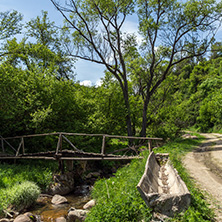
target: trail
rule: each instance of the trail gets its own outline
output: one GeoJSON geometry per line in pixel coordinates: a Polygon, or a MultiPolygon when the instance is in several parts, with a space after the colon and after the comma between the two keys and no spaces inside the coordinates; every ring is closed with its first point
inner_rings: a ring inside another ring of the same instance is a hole
{"type": "Polygon", "coordinates": [[[201,189],[206,191],[209,195],[208,199],[209,199],[212,208],[214,208],[216,215],[216,220],[222,222],[222,134],[210,133],[204,133],[200,135],[202,135],[206,138],[198,148],[194,151],[187,154],[184,160],[184,165],[187,169],[193,178],[201,189]]]}

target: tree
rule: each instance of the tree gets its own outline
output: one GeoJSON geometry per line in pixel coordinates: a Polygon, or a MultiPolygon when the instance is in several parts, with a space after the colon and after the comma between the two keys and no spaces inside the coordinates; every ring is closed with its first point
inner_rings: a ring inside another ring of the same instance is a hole
{"type": "Polygon", "coordinates": [[[184,2],[173,0],[139,0],[136,2],[128,0],[111,0],[105,1],[93,0],[89,1],[73,0],[66,1],[63,6],[58,0],[50,0],[57,9],[64,17],[66,21],[66,27],[71,33],[74,50],[69,52],[74,57],[104,65],[107,69],[118,81],[122,89],[126,110],[126,122],[128,135],[132,135],[132,119],[129,98],[128,84],[130,71],[126,68],[137,58],[142,67],[134,71],[133,75],[137,75],[139,80],[139,90],[143,98],[143,110],[141,130],[141,136],[146,136],[147,120],[147,112],[149,103],[154,93],[170,73],[173,67],[184,60],[203,55],[211,43],[217,29],[217,23],[220,19],[221,15],[221,4],[213,0],[195,0],[184,2]],[[136,8],[139,20],[139,30],[144,39],[140,49],[137,50],[137,46],[135,43],[135,36],[123,32],[123,26],[127,17],[133,14],[136,8]]]}
{"type": "Polygon", "coordinates": [[[63,42],[62,33],[55,28],[54,23],[49,21],[46,11],[42,11],[42,17],[37,16],[37,18],[33,19],[26,24],[26,29],[25,36],[19,43],[16,38],[7,41],[4,46],[4,52],[11,52],[7,54],[4,59],[16,66],[21,66],[22,62],[23,68],[26,67],[31,71],[35,71],[36,67],[41,68],[43,73],[46,69],[51,71],[49,73],[56,73],[58,78],[64,78],[68,79],[74,77],[73,73],[73,69],[74,59],[67,56],[63,48],[63,42]],[[29,41],[29,37],[32,37],[31,41],[29,41]]]}
{"type": "Polygon", "coordinates": [[[34,46],[34,50],[30,50],[29,54],[35,58],[39,60],[37,61],[43,65],[41,66],[47,67],[53,64],[57,69],[58,74],[59,78],[63,77],[69,79],[70,77],[74,77],[72,67],[73,67],[74,59],[69,57],[65,52],[63,45],[65,44],[65,40],[62,35],[62,32],[55,26],[54,22],[51,22],[48,17],[48,13],[46,11],[42,11],[42,17],[38,16],[27,23],[26,28],[27,30],[26,35],[35,39],[37,44],[31,44],[29,45],[34,46]]]}
{"type": "MultiPolygon", "coordinates": [[[[21,23],[22,19],[22,15],[16,11],[11,11],[13,12],[6,11],[8,12],[0,12],[0,40],[5,40],[15,35],[20,33],[22,28],[22,24],[21,23]]],[[[0,51],[0,58],[7,54],[9,52],[0,51]]]]}
{"type": "Polygon", "coordinates": [[[215,42],[211,47],[211,53],[210,57],[211,59],[215,59],[219,57],[222,57],[222,42],[215,42]]]}

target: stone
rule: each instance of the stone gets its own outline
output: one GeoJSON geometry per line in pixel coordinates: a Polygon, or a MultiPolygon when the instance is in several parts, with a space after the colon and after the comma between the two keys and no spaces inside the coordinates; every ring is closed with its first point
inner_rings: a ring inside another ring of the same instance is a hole
{"type": "Polygon", "coordinates": [[[182,135],[182,138],[185,139],[198,139],[198,137],[194,135],[186,134],[182,135]]]}
{"type": "Polygon", "coordinates": [[[67,218],[68,222],[83,221],[85,220],[86,216],[89,211],[86,210],[76,209],[72,207],[72,208],[69,209],[67,218]]]}
{"type": "Polygon", "coordinates": [[[55,222],[66,222],[66,219],[63,217],[58,217],[60,218],[56,218],[55,222]]]}
{"type": "Polygon", "coordinates": [[[43,206],[50,202],[53,196],[51,195],[44,194],[40,194],[36,201],[36,204],[39,205],[43,206]]]}
{"type": "Polygon", "coordinates": [[[92,178],[96,178],[100,177],[100,173],[98,172],[92,172],[88,174],[87,174],[85,178],[88,179],[92,178]]]}
{"type": "Polygon", "coordinates": [[[69,172],[61,175],[54,175],[53,179],[54,181],[55,182],[51,184],[48,190],[48,193],[52,195],[58,194],[61,195],[65,195],[69,193],[74,190],[74,174],[73,172],[69,172]]]}
{"type": "Polygon", "coordinates": [[[60,195],[56,195],[58,194],[54,195],[51,201],[52,204],[57,205],[61,204],[68,203],[68,200],[64,197],[60,195]]]}
{"type": "Polygon", "coordinates": [[[6,218],[2,218],[1,220],[0,218],[0,222],[10,222],[10,220],[6,218]]]}
{"type": "Polygon", "coordinates": [[[20,215],[15,218],[14,222],[32,222],[32,219],[28,217],[29,216],[22,214],[24,215],[20,215]]]}
{"type": "Polygon", "coordinates": [[[24,215],[29,217],[32,221],[36,221],[37,220],[35,215],[34,214],[30,212],[26,212],[25,214],[24,212],[24,215]]]}
{"type": "Polygon", "coordinates": [[[84,205],[83,208],[84,210],[91,209],[94,205],[95,207],[96,202],[93,198],[92,200],[91,200],[84,205]]]}

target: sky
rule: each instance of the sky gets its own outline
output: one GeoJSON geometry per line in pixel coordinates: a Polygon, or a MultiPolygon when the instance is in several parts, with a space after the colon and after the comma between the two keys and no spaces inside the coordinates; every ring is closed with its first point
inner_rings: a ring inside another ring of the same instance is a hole
{"type": "MultiPolygon", "coordinates": [[[[61,14],[57,11],[53,5],[50,0],[0,0],[0,11],[4,12],[5,11],[16,10],[22,14],[23,16],[23,22],[27,22],[31,19],[41,15],[41,11],[44,10],[44,11],[48,11],[48,14],[50,21],[54,21],[57,25],[62,25],[64,19],[63,18],[61,14]]],[[[100,80],[104,75],[104,71],[105,69],[103,65],[97,64],[90,62],[89,62],[78,60],[75,64],[76,69],[75,70],[76,76],[76,80],[81,82],[80,83],[80,84],[89,85],[97,85],[101,82],[100,80]]],[[[131,20],[132,21],[127,21],[126,24],[125,29],[128,31],[132,32],[136,32],[137,28],[137,23],[131,20]]]]}

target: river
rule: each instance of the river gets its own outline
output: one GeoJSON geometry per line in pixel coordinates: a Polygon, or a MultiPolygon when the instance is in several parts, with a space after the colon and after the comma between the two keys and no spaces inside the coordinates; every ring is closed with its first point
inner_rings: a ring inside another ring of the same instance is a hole
{"type": "Polygon", "coordinates": [[[91,198],[89,194],[89,190],[87,186],[82,186],[79,188],[80,192],[76,193],[72,193],[63,196],[67,198],[68,204],[55,205],[51,204],[51,201],[52,197],[41,195],[40,199],[38,204],[37,204],[32,208],[30,210],[33,214],[37,216],[37,221],[40,222],[40,221],[47,222],[55,222],[56,218],[62,217],[66,217],[69,209],[73,207],[77,209],[83,209],[83,207],[91,198]]]}

